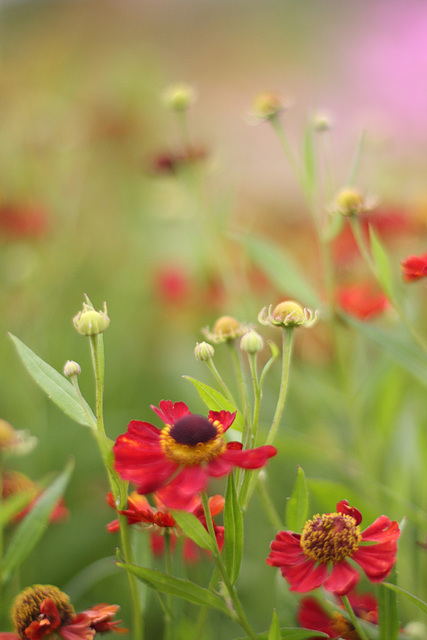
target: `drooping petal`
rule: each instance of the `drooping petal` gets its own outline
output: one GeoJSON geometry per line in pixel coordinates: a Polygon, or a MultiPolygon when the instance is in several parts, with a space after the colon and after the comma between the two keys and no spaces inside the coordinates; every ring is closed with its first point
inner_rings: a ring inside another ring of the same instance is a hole
{"type": "Polygon", "coordinates": [[[314,561],[310,559],[305,559],[304,561],[292,566],[285,566],[281,567],[282,574],[288,581],[290,585],[290,590],[303,593],[313,590],[319,587],[324,583],[327,576],[327,564],[320,564],[316,565],[314,561]]]}
{"type": "Polygon", "coordinates": [[[146,447],[152,444],[158,444],[159,437],[161,432],[161,430],[150,423],[141,421],[134,420],[128,424],[127,433],[130,436],[134,439],[140,440],[146,443],[146,447]]]}
{"type": "Polygon", "coordinates": [[[58,631],[59,635],[65,640],[92,640],[97,632],[91,628],[91,618],[84,613],[80,613],[74,618],[73,622],[67,625],[63,625],[58,631]]]}
{"type": "Polygon", "coordinates": [[[150,405],[152,410],[167,424],[172,425],[179,419],[190,413],[188,407],[185,403],[180,401],[175,403],[169,400],[168,401],[162,400],[159,404],[159,408],[155,407],[154,405],[150,405]]]}
{"type": "Polygon", "coordinates": [[[383,515],[378,518],[368,527],[362,532],[362,541],[382,541],[386,539],[391,540],[396,540],[400,537],[400,532],[398,524],[396,521],[391,521],[387,516],[383,515]]]}
{"type": "Polygon", "coordinates": [[[273,566],[291,566],[307,559],[300,545],[300,538],[301,536],[290,531],[279,531],[275,539],[270,545],[271,551],[266,563],[273,566]]]}
{"type": "Polygon", "coordinates": [[[323,585],[326,590],[338,595],[345,595],[351,591],[357,583],[359,579],[359,575],[356,569],[352,567],[347,561],[341,561],[334,565],[329,576],[323,585]]]}
{"type": "Polygon", "coordinates": [[[138,493],[145,494],[155,491],[164,485],[167,480],[171,477],[178,467],[176,463],[171,462],[164,457],[154,464],[146,464],[140,467],[134,464],[128,466],[126,457],[120,458],[116,458],[115,468],[123,479],[131,481],[138,486],[138,493]]]}
{"type": "Polygon", "coordinates": [[[264,445],[255,449],[239,450],[227,446],[227,450],[219,457],[225,462],[230,462],[234,465],[242,468],[253,469],[259,468],[263,466],[269,458],[274,456],[277,452],[276,448],[270,445],[264,445]]]}
{"type": "Polygon", "coordinates": [[[336,509],[338,513],[342,513],[353,517],[356,522],[356,525],[359,525],[362,521],[362,515],[359,510],[349,504],[348,500],[342,500],[337,503],[336,509]]]}
{"type": "MultiPolygon", "coordinates": [[[[308,596],[301,600],[298,612],[298,623],[302,627],[325,633],[327,634],[329,638],[332,638],[336,635],[332,626],[332,619],[319,604],[315,598],[308,596]]],[[[314,636],[312,640],[315,640],[314,636]]]]}
{"type": "Polygon", "coordinates": [[[164,505],[171,508],[187,510],[191,510],[194,504],[194,494],[199,492],[205,489],[208,477],[207,473],[205,468],[200,466],[194,466],[192,467],[185,467],[168,485],[157,492],[158,496],[164,505]]]}
{"type": "Polygon", "coordinates": [[[396,548],[390,549],[388,544],[377,543],[376,545],[360,546],[352,557],[364,571],[369,579],[374,582],[382,581],[390,572],[396,559],[396,548]]]}

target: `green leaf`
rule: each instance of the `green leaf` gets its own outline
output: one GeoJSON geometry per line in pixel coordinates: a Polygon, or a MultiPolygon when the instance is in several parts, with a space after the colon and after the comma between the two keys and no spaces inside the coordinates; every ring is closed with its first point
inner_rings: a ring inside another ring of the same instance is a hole
{"type": "Polygon", "coordinates": [[[369,323],[359,321],[345,314],[340,314],[347,324],[355,329],[383,350],[387,352],[393,359],[423,383],[427,385],[427,362],[425,355],[413,341],[408,334],[397,331],[390,331],[374,326],[369,323]]]}
{"type": "Polygon", "coordinates": [[[64,470],[40,496],[30,511],[17,528],[4,556],[3,567],[3,583],[7,580],[13,572],[17,570],[35,547],[46,530],[48,525],[50,516],[53,510],[65,491],[71,477],[72,472],[74,468],[74,461],[70,460],[64,470]]]}
{"type": "Polygon", "coordinates": [[[427,603],[422,600],[416,596],[415,596],[394,584],[389,583],[387,582],[383,582],[382,585],[390,589],[403,596],[415,605],[422,611],[427,614],[427,603]]]}
{"type": "Polygon", "coordinates": [[[277,614],[276,609],[274,609],[273,612],[272,622],[270,628],[268,636],[268,640],[279,640],[281,639],[281,635],[278,617],[277,614]]]}
{"type": "Polygon", "coordinates": [[[309,496],[303,469],[299,465],[298,467],[297,476],[293,491],[287,502],[286,509],[286,515],[285,519],[287,528],[293,531],[297,532],[301,531],[307,519],[309,503],[309,496]]]}
{"type": "Polygon", "coordinates": [[[236,410],[236,416],[233,424],[233,428],[242,430],[244,426],[244,418],[240,411],[220,392],[206,384],[196,379],[184,374],[183,378],[190,381],[196,388],[201,398],[208,408],[213,411],[217,411],[226,410],[232,413],[236,410]]]}
{"type": "Polygon", "coordinates": [[[382,287],[388,298],[393,298],[393,279],[389,260],[385,250],[379,238],[370,225],[369,228],[371,249],[379,280],[382,287]]]}
{"type": "Polygon", "coordinates": [[[188,580],[175,577],[154,569],[145,568],[130,564],[122,563],[116,563],[121,567],[133,574],[140,580],[155,590],[181,598],[199,605],[212,607],[220,610],[227,615],[231,613],[224,601],[216,594],[188,580]]]}
{"type": "Polygon", "coordinates": [[[34,496],[34,491],[25,491],[13,495],[6,500],[0,503],[0,528],[5,526],[9,522],[23,509],[29,504],[34,496]]]}
{"type": "Polygon", "coordinates": [[[247,251],[249,256],[266,274],[277,288],[286,295],[294,297],[298,301],[305,305],[316,308],[320,308],[321,304],[319,297],[313,287],[305,278],[301,270],[286,253],[285,249],[267,240],[252,236],[241,234],[237,235],[232,236],[243,245],[247,251]]]}
{"type": "Polygon", "coordinates": [[[185,511],[177,510],[172,510],[173,517],[184,532],[189,537],[200,547],[212,551],[215,549],[215,544],[208,532],[197,517],[193,514],[185,511]]]}
{"type": "MultiPolygon", "coordinates": [[[[380,640],[397,640],[399,633],[399,620],[397,600],[397,596],[396,592],[386,588],[383,584],[379,584],[378,593],[379,623],[380,636],[379,636],[380,640]]],[[[391,579],[395,582],[396,573],[394,569],[391,579]]]]}
{"type": "Polygon", "coordinates": [[[28,347],[16,337],[11,334],[9,334],[13,342],[24,365],[31,376],[35,381],[54,403],[67,415],[80,424],[94,428],[96,424],[96,420],[89,406],[85,402],[87,413],[83,408],[77,393],[73,385],[63,376],[38,356],[28,347]]]}
{"type": "MultiPolygon", "coordinates": [[[[283,640],[308,640],[313,638],[313,630],[304,629],[298,628],[290,628],[281,627],[280,630],[280,634],[279,638],[283,640]]],[[[264,632],[262,633],[254,635],[257,640],[269,640],[269,632],[264,632]]],[[[325,633],[316,631],[316,638],[329,637],[325,633]]],[[[247,640],[249,636],[244,636],[246,637],[241,637],[235,640],[247,640]]]]}
{"type": "Polygon", "coordinates": [[[238,577],[242,558],[243,548],[243,518],[235,486],[233,474],[229,474],[228,478],[225,498],[224,517],[224,534],[225,538],[224,551],[224,559],[229,577],[233,586],[238,577]]]}

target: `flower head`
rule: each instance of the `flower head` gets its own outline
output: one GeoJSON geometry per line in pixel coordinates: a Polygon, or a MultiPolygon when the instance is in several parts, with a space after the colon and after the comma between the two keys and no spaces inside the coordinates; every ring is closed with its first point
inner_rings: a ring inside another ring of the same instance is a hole
{"type": "Polygon", "coordinates": [[[174,111],[179,112],[185,111],[196,101],[197,97],[196,91],[191,85],[182,82],[173,84],[167,87],[162,96],[164,104],[174,111]]]}
{"type": "Polygon", "coordinates": [[[247,331],[247,327],[239,322],[234,317],[225,315],[219,317],[216,321],[212,330],[206,327],[202,331],[206,338],[212,342],[218,343],[229,342],[238,337],[240,337],[247,331]]]}
{"type": "MultiPolygon", "coordinates": [[[[330,614],[324,610],[315,598],[308,596],[301,600],[298,611],[298,622],[302,627],[325,633],[331,638],[336,639],[341,638],[344,640],[359,640],[359,637],[353,626],[346,617],[342,615],[339,611],[330,614]]],[[[372,595],[368,593],[364,594],[359,594],[352,592],[348,594],[349,601],[356,616],[373,624],[377,624],[378,620],[378,604],[376,598],[372,595]]],[[[309,640],[317,640],[314,637],[309,640]]]]}
{"type": "Polygon", "coordinates": [[[372,207],[372,204],[365,200],[362,196],[359,191],[353,188],[344,188],[336,195],[334,205],[333,207],[336,212],[344,216],[353,216],[365,211],[372,207]]]}
{"type": "Polygon", "coordinates": [[[381,314],[390,306],[387,298],[384,294],[369,283],[361,283],[340,288],[337,294],[337,301],[341,308],[347,313],[361,320],[367,320],[375,317],[381,314]]]}
{"type": "Polygon", "coordinates": [[[359,526],[362,520],[360,512],[355,508],[350,506],[345,499],[337,503],[337,512],[313,516],[313,519],[307,521],[300,535],[291,531],[280,531],[271,545],[271,551],[267,561],[269,565],[279,567],[283,575],[290,584],[290,590],[304,593],[322,586],[327,590],[339,595],[345,595],[354,588],[359,578],[358,572],[346,559],[352,559],[361,567],[372,582],[380,582],[389,574],[396,558],[397,546],[396,542],[400,534],[398,523],[383,515],[361,533],[359,526]]]}
{"type": "Polygon", "coordinates": [[[421,279],[427,275],[427,254],[423,254],[419,256],[412,255],[407,258],[401,262],[401,265],[403,273],[403,277],[404,281],[409,282],[421,279]]]}
{"type": "Polygon", "coordinates": [[[304,308],[298,303],[292,300],[286,300],[276,305],[273,310],[272,306],[263,308],[259,314],[258,319],[261,324],[266,325],[283,327],[292,327],[301,326],[310,327],[317,321],[317,311],[314,312],[308,308],[304,308]]]}
{"type": "Polygon", "coordinates": [[[218,477],[226,475],[236,466],[249,469],[262,468],[268,459],[276,454],[276,449],[268,444],[254,449],[242,450],[242,444],[237,442],[225,443],[224,434],[234,421],[235,415],[227,411],[210,411],[208,417],[191,413],[184,402],[161,401],[159,407],[151,407],[166,425],[162,430],[147,422],[133,421],[129,424],[127,432],[118,438],[113,448],[115,459],[115,468],[123,479],[131,481],[138,486],[138,492],[142,494],[157,492],[160,499],[168,508],[189,509],[194,499],[194,495],[205,489],[209,477],[218,477]]]}
{"type": "Polygon", "coordinates": [[[107,307],[104,301],[103,311],[96,311],[87,297],[86,298],[86,302],[83,303],[83,309],[74,316],[73,321],[74,326],[80,335],[89,336],[95,336],[105,331],[108,327],[110,323],[110,319],[107,312],[107,307]]]}
{"type": "Polygon", "coordinates": [[[255,97],[252,107],[252,115],[256,118],[263,120],[271,120],[286,107],[279,96],[271,92],[263,92],[255,97]]]}

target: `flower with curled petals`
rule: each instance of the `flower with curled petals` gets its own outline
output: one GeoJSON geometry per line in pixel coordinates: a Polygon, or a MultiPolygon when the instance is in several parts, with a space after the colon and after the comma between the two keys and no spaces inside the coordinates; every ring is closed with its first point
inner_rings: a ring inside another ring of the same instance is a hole
{"type": "Polygon", "coordinates": [[[113,448],[115,459],[115,468],[121,477],[137,485],[138,493],[145,494],[156,492],[159,498],[166,507],[187,510],[191,508],[195,494],[205,490],[209,477],[219,477],[229,474],[235,466],[247,469],[255,469],[264,466],[269,458],[276,454],[276,449],[269,444],[253,449],[243,450],[241,442],[225,442],[224,434],[234,421],[235,415],[227,411],[210,411],[207,418],[190,412],[186,404],[182,402],[161,401],[159,407],[151,407],[166,425],[162,430],[147,422],[133,421],[129,424],[127,432],[118,437],[113,448]]]}
{"type": "Polygon", "coordinates": [[[338,503],[336,512],[315,516],[305,524],[301,535],[290,531],[280,531],[270,546],[271,552],[267,559],[267,564],[280,568],[283,576],[290,583],[290,590],[304,593],[322,586],[327,590],[338,595],[345,595],[354,588],[359,578],[359,573],[347,560],[352,559],[362,568],[370,581],[381,582],[389,574],[396,559],[397,541],[400,535],[398,524],[383,515],[361,533],[359,526],[363,517],[356,508],[350,506],[345,499],[338,503]]]}

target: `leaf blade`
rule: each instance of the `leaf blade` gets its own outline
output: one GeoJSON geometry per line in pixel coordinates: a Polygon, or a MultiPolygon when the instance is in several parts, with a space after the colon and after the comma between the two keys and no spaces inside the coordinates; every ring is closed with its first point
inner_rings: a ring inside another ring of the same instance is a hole
{"type": "Polygon", "coordinates": [[[234,585],[238,577],[243,553],[243,518],[236,490],[233,474],[229,474],[228,479],[225,497],[224,516],[224,535],[225,539],[224,546],[224,560],[231,583],[234,585]]]}
{"type": "Polygon", "coordinates": [[[214,551],[214,542],[207,531],[202,524],[194,514],[185,511],[177,510],[172,510],[172,513],[175,520],[187,536],[189,537],[200,547],[210,551],[214,551]]]}
{"type": "Polygon", "coordinates": [[[291,495],[288,499],[286,506],[286,517],[285,519],[287,528],[293,531],[297,532],[301,531],[307,519],[309,502],[309,496],[308,489],[306,484],[304,472],[302,468],[298,466],[296,481],[291,495]]]}
{"type": "Polygon", "coordinates": [[[244,419],[241,413],[223,394],[212,387],[190,376],[184,375],[183,378],[191,382],[196,388],[201,398],[208,408],[213,411],[227,410],[232,413],[236,410],[236,416],[233,424],[233,428],[242,430],[244,425],[244,419]]]}

